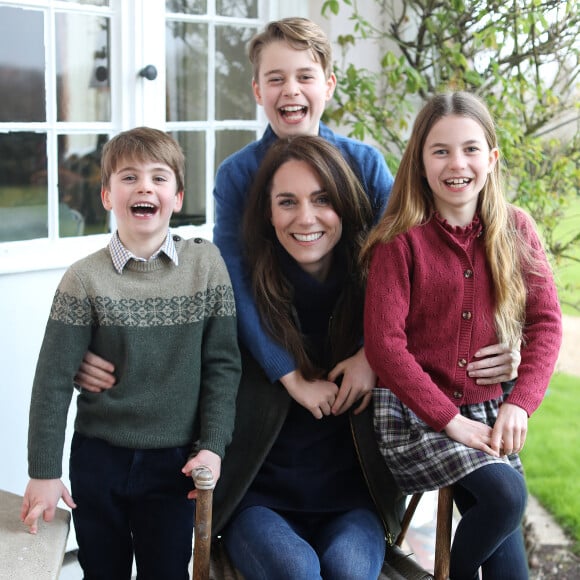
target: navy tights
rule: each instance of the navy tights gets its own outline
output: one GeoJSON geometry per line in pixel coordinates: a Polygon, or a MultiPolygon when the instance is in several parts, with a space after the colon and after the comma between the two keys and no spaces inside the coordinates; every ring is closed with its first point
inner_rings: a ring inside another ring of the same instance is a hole
{"type": "Polygon", "coordinates": [[[451,552],[450,580],[473,580],[478,578],[478,571],[481,566],[483,579],[504,580],[526,580],[529,575],[521,525],[526,505],[527,494],[525,481],[521,474],[507,464],[496,463],[484,466],[466,476],[457,482],[454,487],[454,500],[462,516],[456,531],[451,552]]]}

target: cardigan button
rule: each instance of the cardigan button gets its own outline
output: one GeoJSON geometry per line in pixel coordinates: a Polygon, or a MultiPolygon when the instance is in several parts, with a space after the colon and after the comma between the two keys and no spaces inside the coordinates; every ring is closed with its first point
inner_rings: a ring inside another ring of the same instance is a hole
{"type": "Polygon", "coordinates": [[[464,358],[462,358],[458,360],[458,366],[462,368],[466,366],[467,364],[467,360],[464,358]]]}
{"type": "Polygon", "coordinates": [[[473,275],[473,271],[470,269],[466,269],[464,272],[464,277],[467,278],[471,278],[473,275]]]}
{"type": "Polygon", "coordinates": [[[463,393],[459,391],[454,391],[453,396],[455,399],[459,399],[463,397],[463,393]]]}
{"type": "Polygon", "coordinates": [[[472,316],[472,313],[469,311],[466,311],[462,312],[462,318],[465,320],[471,320],[472,316]]]}

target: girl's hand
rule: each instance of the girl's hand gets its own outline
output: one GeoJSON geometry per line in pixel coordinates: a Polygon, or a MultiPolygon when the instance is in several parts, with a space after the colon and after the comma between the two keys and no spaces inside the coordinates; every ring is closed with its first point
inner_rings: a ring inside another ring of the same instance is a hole
{"type": "Polygon", "coordinates": [[[369,404],[372,397],[372,389],[376,386],[377,376],[371,368],[364,352],[364,348],[361,348],[355,355],[337,364],[331,371],[328,376],[329,381],[335,382],[338,377],[342,375],[342,380],[338,395],[332,407],[332,414],[337,415],[342,414],[358,401],[361,401],[354,412],[359,415],[369,404]]]}
{"type": "Polygon", "coordinates": [[[66,505],[72,509],[77,507],[66,487],[60,479],[30,479],[23,498],[20,517],[24,524],[28,526],[31,534],[36,534],[38,529],[38,521],[41,516],[45,522],[53,521],[58,501],[62,498],[66,505]]]}
{"type": "Polygon", "coordinates": [[[502,455],[507,455],[520,452],[525,443],[528,425],[528,416],[525,410],[515,405],[506,402],[501,405],[499,410],[497,419],[493,429],[492,440],[491,447],[502,455]]]}
{"type": "Polygon", "coordinates": [[[82,388],[94,393],[98,393],[111,388],[115,385],[116,380],[114,374],[115,367],[111,363],[87,350],[73,381],[82,388]]]}
{"type": "Polygon", "coordinates": [[[511,349],[507,346],[503,344],[497,344],[482,348],[475,353],[475,356],[478,360],[470,362],[467,367],[468,376],[477,378],[476,383],[482,385],[495,384],[508,381],[517,378],[517,372],[521,359],[519,347],[511,349]]]}
{"type": "Polygon", "coordinates": [[[485,424],[465,417],[458,413],[447,425],[443,431],[452,439],[472,448],[477,449],[496,457],[500,457],[500,453],[492,445],[492,428],[485,424]]]}
{"type": "Polygon", "coordinates": [[[335,402],[339,390],[337,385],[333,382],[322,380],[307,381],[297,369],[282,377],[280,381],[294,400],[312,413],[314,417],[318,419],[331,414],[332,407],[335,402]]]}
{"type": "MultiPolygon", "coordinates": [[[[191,478],[193,470],[197,467],[204,466],[209,468],[213,476],[214,482],[217,483],[221,473],[221,458],[215,452],[203,449],[193,457],[189,459],[182,469],[182,473],[191,478]]],[[[188,499],[196,499],[197,495],[197,489],[193,489],[188,494],[188,499]]]]}

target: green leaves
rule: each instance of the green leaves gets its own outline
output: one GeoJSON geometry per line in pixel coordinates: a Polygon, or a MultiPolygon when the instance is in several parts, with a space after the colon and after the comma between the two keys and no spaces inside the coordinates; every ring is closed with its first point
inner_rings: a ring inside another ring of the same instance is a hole
{"type": "Polygon", "coordinates": [[[373,141],[382,149],[392,170],[396,171],[415,113],[423,102],[436,92],[461,89],[475,92],[483,97],[496,120],[502,160],[509,173],[508,196],[534,215],[555,259],[564,262],[573,251],[580,252],[580,241],[564,242],[554,232],[564,209],[580,192],[580,115],[578,101],[580,86],[580,3],[569,0],[512,0],[508,3],[497,0],[453,0],[449,2],[417,0],[369,0],[360,4],[355,0],[325,0],[322,14],[337,14],[348,5],[351,30],[338,39],[345,65],[336,67],[338,82],[334,100],[324,117],[344,127],[352,137],[373,141]],[[348,61],[347,54],[354,47],[380,53],[378,62],[357,68],[348,61]]]}

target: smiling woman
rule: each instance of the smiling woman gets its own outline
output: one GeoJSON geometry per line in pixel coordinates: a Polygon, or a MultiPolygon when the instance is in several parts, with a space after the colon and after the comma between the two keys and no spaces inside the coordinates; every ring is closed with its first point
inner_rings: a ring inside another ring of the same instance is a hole
{"type": "Polygon", "coordinates": [[[272,224],[279,242],[292,258],[307,272],[316,279],[323,281],[328,275],[332,259],[332,251],[341,238],[342,232],[341,219],[335,211],[317,173],[307,162],[299,160],[289,160],[279,168],[274,176],[270,195],[271,201],[272,224]]]}

